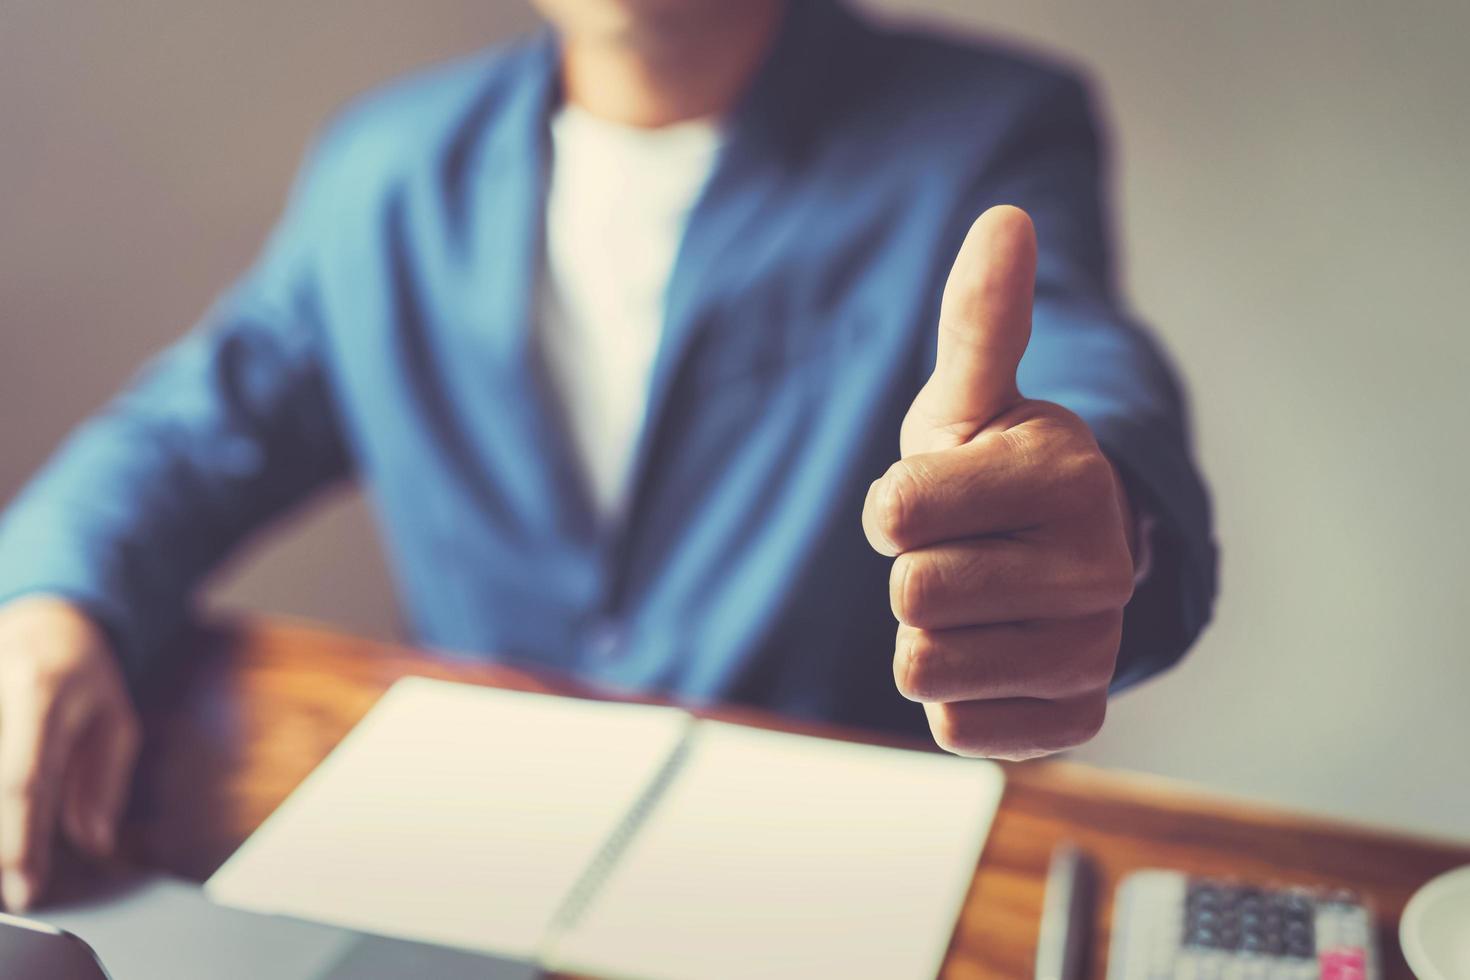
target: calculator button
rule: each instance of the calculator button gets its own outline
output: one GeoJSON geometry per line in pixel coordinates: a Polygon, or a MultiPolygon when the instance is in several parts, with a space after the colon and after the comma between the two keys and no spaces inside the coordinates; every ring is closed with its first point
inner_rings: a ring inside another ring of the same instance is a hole
{"type": "Polygon", "coordinates": [[[1322,952],[1319,958],[1321,980],[1364,980],[1367,967],[1367,959],[1365,950],[1357,947],[1335,947],[1322,952]]]}
{"type": "Polygon", "coordinates": [[[1314,906],[1301,894],[1285,892],[1268,892],[1254,886],[1232,885],[1196,879],[1191,881],[1186,896],[1181,944],[1187,947],[1310,959],[1314,957],[1316,948],[1314,906]]]}

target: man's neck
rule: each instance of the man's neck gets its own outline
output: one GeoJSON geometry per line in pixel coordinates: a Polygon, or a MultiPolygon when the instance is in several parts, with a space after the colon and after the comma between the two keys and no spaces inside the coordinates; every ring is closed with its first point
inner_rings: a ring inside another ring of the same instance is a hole
{"type": "Polygon", "coordinates": [[[631,38],[567,37],[564,44],[562,78],[566,101],[600,118],[632,126],[653,128],[695,119],[719,117],[732,109],[767,55],[779,26],[784,4],[778,0],[752,0],[728,6],[736,13],[718,23],[684,29],[672,35],[631,38]]]}

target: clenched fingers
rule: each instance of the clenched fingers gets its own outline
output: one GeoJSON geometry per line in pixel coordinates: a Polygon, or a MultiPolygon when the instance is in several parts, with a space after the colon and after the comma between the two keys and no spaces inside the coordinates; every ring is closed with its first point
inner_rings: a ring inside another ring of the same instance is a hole
{"type": "MultiPolygon", "coordinates": [[[[1056,406],[1045,406],[1046,415],[1008,429],[986,432],[964,445],[947,450],[908,456],[896,462],[869,489],[863,511],[863,529],[873,549],[890,556],[948,541],[1020,531],[1117,512],[1115,473],[1083,422],[1056,406]]],[[[1016,411],[1023,416],[1034,409],[1024,406],[1016,411]]]]}
{"type": "Polygon", "coordinates": [[[1051,700],[1023,698],[926,704],[925,709],[936,743],[945,750],[959,755],[1016,760],[1034,758],[1081,744],[1091,739],[1101,728],[1106,714],[1106,692],[1067,700],[1051,700]]]}
{"type": "Polygon", "coordinates": [[[1073,618],[1123,608],[1133,589],[1131,560],[1126,553],[1084,540],[1063,544],[1047,544],[1011,538],[992,538],[952,543],[906,552],[895,559],[890,576],[890,597],[893,614],[902,624],[930,630],[1033,620],[1073,618]]]}
{"type": "Polygon", "coordinates": [[[1018,623],[934,631],[899,625],[893,668],[898,691],[911,700],[931,703],[1015,698],[1070,699],[1106,691],[1111,680],[1122,631],[1122,611],[1111,611],[1072,619],[1018,623]]]}

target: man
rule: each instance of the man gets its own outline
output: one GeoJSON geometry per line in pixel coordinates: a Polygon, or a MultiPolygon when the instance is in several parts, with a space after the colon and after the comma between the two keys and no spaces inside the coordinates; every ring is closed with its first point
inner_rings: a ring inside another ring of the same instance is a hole
{"type": "Polygon", "coordinates": [[[1180,396],[1159,352],[1122,312],[1112,283],[1095,137],[1083,89],[1072,76],[1011,54],[874,29],[828,0],[541,0],[555,32],[397,83],[345,111],[310,154],[285,217],[256,265],[191,333],[73,438],[12,506],[0,530],[0,890],[11,909],[38,897],[54,833],[93,854],[110,849],[136,752],[138,727],[128,691],[147,686],[200,581],[251,532],[329,483],[356,477],[373,499],[417,640],[575,673],[612,688],[748,702],[802,716],[931,732],[951,752],[1020,758],[1079,744],[1099,729],[1109,692],[1177,660],[1209,616],[1214,560],[1205,495],[1191,463],[1180,396]]]}

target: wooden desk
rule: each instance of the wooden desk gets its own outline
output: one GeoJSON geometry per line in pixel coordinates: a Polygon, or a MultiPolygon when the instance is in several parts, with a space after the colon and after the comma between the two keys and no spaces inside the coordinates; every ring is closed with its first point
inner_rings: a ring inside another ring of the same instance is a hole
{"type": "MultiPolygon", "coordinates": [[[[1124,872],[1144,866],[1167,866],[1195,872],[1348,886],[1367,896],[1380,915],[1380,939],[1389,977],[1409,977],[1396,943],[1396,921],[1409,895],[1426,879],[1470,860],[1470,843],[1433,842],[1210,797],[1179,785],[1056,760],[1008,766],[1008,788],[951,946],[945,978],[1030,977],[1048,858],[1057,841],[1075,839],[1098,861],[1107,897],[1124,872]]],[[[125,840],[131,854],[149,863],[201,880],[211,872],[328,752],[397,677],[418,674],[524,690],[586,695],[568,685],[502,667],[452,661],[296,624],[257,620],[215,629],[198,637],[197,666],[148,710],[149,745],[140,777],[138,800],[125,840]]],[[[718,713],[719,718],[796,731],[861,738],[857,733],[790,725],[770,716],[736,711],[718,713]]],[[[1093,975],[1102,978],[1109,909],[1104,901],[1096,924],[1093,975]]]]}

